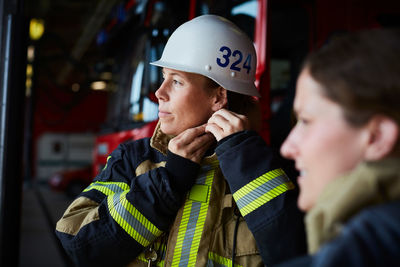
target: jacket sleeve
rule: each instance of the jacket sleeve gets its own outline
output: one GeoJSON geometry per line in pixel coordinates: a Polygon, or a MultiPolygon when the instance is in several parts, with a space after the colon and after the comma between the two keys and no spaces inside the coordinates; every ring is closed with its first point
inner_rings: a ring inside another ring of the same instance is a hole
{"type": "Polygon", "coordinates": [[[159,162],[155,162],[157,167],[136,176],[135,171],[138,165],[146,161],[150,153],[156,153],[141,141],[137,141],[130,147],[126,145],[120,145],[108,158],[106,167],[67,209],[56,225],[56,233],[66,251],[77,266],[122,266],[127,264],[137,257],[144,249],[158,238],[164,232],[168,230],[176,215],[186,192],[194,182],[186,177],[194,177],[200,166],[190,161],[170,153],[165,157],[157,152],[159,162]]]}
{"type": "Polygon", "coordinates": [[[221,140],[218,144],[216,151],[223,174],[229,185],[237,206],[254,236],[264,262],[268,266],[305,253],[306,249],[303,219],[303,214],[297,209],[297,189],[294,184],[286,175],[283,169],[276,166],[275,157],[272,151],[257,133],[250,131],[243,131],[221,140]]]}

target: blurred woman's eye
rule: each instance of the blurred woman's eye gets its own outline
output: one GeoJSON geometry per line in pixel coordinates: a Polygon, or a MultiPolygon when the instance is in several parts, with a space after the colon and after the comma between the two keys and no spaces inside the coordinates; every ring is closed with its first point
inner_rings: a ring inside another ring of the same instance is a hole
{"type": "Polygon", "coordinates": [[[309,124],[310,122],[309,120],[305,118],[299,117],[297,120],[297,124],[299,125],[303,125],[305,126],[309,124]]]}
{"type": "Polygon", "coordinates": [[[183,85],[183,83],[175,79],[174,78],[173,83],[174,85],[181,86],[183,85]]]}

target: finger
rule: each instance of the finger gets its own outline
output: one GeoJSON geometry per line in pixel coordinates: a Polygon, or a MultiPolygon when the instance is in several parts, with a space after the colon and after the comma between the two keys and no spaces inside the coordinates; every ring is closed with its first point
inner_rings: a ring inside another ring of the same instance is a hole
{"type": "Polygon", "coordinates": [[[205,133],[205,130],[206,124],[204,124],[199,126],[187,129],[180,134],[178,135],[182,140],[186,140],[187,143],[192,141],[195,138],[205,133]]]}
{"type": "Polygon", "coordinates": [[[206,133],[193,139],[193,141],[187,144],[183,144],[180,139],[171,140],[169,146],[168,144],[168,149],[172,152],[183,157],[198,163],[201,159],[206,151],[215,140],[214,136],[210,133],[206,133]]]}
{"type": "Polygon", "coordinates": [[[225,118],[226,120],[230,121],[238,119],[239,120],[243,121],[247,121],[248,120],[246,116],[241,114],[237,113],[224,109],[221,109],[217,111],[213,114],[218,114],[225,118]]]}
{"type": "Polygon", "coordinates": [[[246,129],[247,119],[245,116],[241,117],[234,115],[230,114],[228,117],[226,113],[223,117],[221,114],[213,114],[212,118],[209,119],[208,123],[210,124],[212,123],[218,125],[223,131],[225,135],[229,135],[234,133],[237,132],[242,131],[246,129]]]}
{"type": "Polygon", "coordinates": [[[204,146],[210,143],[213,143],[215,140],[214,136],[210,133],[204,133],[204,134],[193,139],[193,141],[186,145],[187,149],[190,152],[188,153],[193,153],[194,151],[201,150],[203,146],[204,146]]]}
{"type": "Polygon", "coordinates": [[[192,151],[192,154],[189,159],[190,159],[195,162],[200,163],[202,159],[203,158],[205,153],[215,141],[215,140],[213,137],[212,139],[208,139],[199,149],[192,151]]]}
{"type": "Polygon", "coordinates": [[[208,123],[206,127],[206,132],[208,132],[212,133],[217,141],[220,141],[224,136],[224,131],[220,126],[219,128],[218,124],[212,123],[208,123]]]}
{"type": "Polygon", "coordinates": [[[190,128],[184,131],[170,141],[171,143],[171,141],[174,143],[179,143],[179,145],[185,145],[189,144],[197,137],[204,134],[205,132],[205,128],[206,124],[197,127],[191,128],[190,128]]]}
{"type": "Polygon", "coordinates": [[[205,125],[202,127],[204,128],[201,132],[196,130],[187,131],[186,133],[171,139],[168,145],[168,149],[172,152],[186,158],[190,158],[196,150],[200,150],[203,145],[214,142],[215,138],[211,133],[205,133],[205,125]],[[202,135],[195,135],[200,133],[202,135]]]}
{"type": "Polygon", "coordinates": [[[231,120],[235,120],[235,119],[239,118],[240,114],[230,111],[226,109],[221,109],[217,111],[213,114],[222,116],[224,118],[229,121],[231,120]]]}
{"type": "Polygon", "coordinates": [[[231,123],[231,121],[230,121],[220,114],[216,114],[214,113],[210,118],[207,123],[208,124],[215,124],[219,126],[220,128],[224,130],[229,128],[231,123]]]}
{"type": "Polygon", "coordinates": [[[226,130],[227,130],[232,127],[236,128],[239,130],[243,130],[248,128],[248,120],[246,116],[233,112],[223,109],[224,110],[219,110],[213,114],[211,118],[211,122],[218,123],[222,124],[220,126],[226,130]]]}

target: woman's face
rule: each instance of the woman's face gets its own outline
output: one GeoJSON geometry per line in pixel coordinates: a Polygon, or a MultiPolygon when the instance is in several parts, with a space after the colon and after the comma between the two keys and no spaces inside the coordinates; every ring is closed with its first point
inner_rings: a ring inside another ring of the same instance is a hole
{"type": "Polygon", "coordinates": [[[164,80],[160,87],[156,92],[156,96],[159,102],[159,117],[161,130],[166,134],[177,135],[187,129],[206,123],[209,118],[216,109],[215,98],[206,87],[207,78],[201,75],[165,68],[163,68],[163,76],[164,80]]]}
{"type": "Polygon", "coordinates": [[[363,127],[357,128],[351,127],[345,120],[340,106],[330,100],[322,94],[322,89],[318,83],[312,78],[307,69],[304,69],[300,75],[297,84],[294,108],[298,118],[298,122],[289,135],[281,147],[281,154],[285,157],[295,160],[296,167],[300,173],[298,180],[300,190],[300,194],[298,200],[298,205],[301,210],[306,211],[310,210],[315,204],[319,196],[329,182],[341,175],[353,169],[357,164],[363,160],[365,149],[365,145],[367,136],[363,127]]]}

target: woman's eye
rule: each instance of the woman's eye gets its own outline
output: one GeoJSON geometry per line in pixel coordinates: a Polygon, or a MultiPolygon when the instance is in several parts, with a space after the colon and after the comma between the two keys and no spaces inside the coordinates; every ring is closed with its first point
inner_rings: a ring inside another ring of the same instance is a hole
{"type": "Polygon", "coordinates": [[[179,86],[183,84],[177,80],[174,79],[173,82],[174,85],[179,85],[179,86]]]}
{"type": "Polygon", "coordinates": [[[309,124],[309,120],[304,118],[299,118],[298,117],[297,124],[301,125],[305,125],[309,124]]]}

